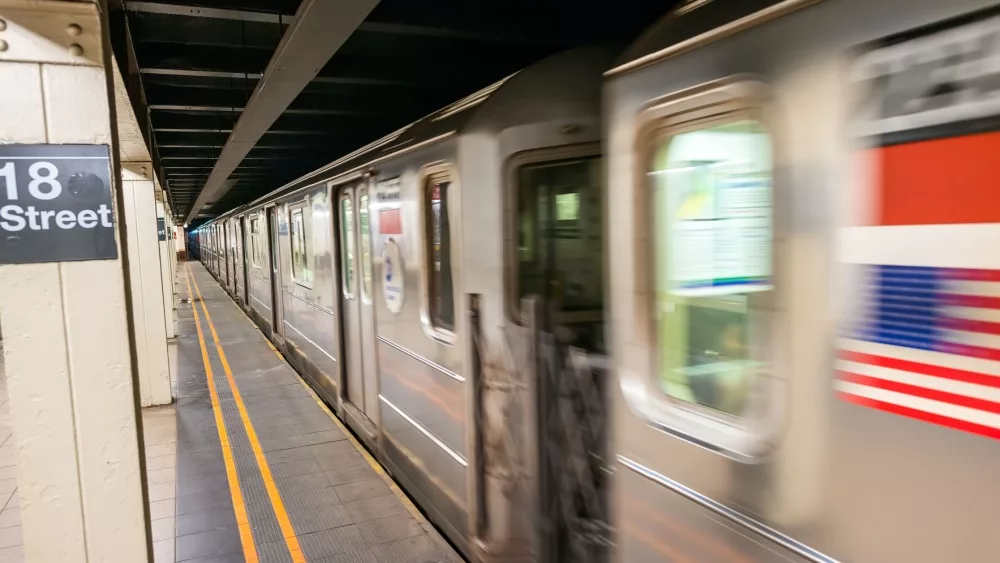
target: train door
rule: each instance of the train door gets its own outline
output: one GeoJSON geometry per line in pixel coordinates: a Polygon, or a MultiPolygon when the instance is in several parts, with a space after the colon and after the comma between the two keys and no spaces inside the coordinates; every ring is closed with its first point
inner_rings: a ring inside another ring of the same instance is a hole
{"type": "Polygon", "coordinates": [[[361,339],[363,358],[363,376],[365,388],[364,410],[369,419],[377,422],[378,410],[378,383],[377,354],[375,342],[375,313],[372,297],[373,270],[372,265],[372,247],[369,212],[369,187],[365,185],[357,189],[358,231],[358,246],[360,262],[360,279],[359,277],[361,339]]]}
{"type": "Polygon", "coordinates": [[[367,228],[367,189],[356,186],[342,188],[338,195],[338,213],[340,252],[341,309],[344,350],[344,395],[349,404],[370,419],[374,418],[376,402],[367,400],[367,395],[375,396],[375,388],[369,389],[366,383],[375,379],[366,378],[363,327],[371,325],[363,321],[363,309],[371,310],[370,289],[370,267],[366,268],[361,265],[361,253],[359,221],[360,217],[359,204],[362,194],[365,204],[364,220],[367,228]],[[362,269],[369,273],[367,282],[358,278],[363,275],[362,269]],[[362,293],[369,294],[367,298],[362,293]]]}
{"type": "Polygon", "coordinates": [[[222,265],[220,271],[224,288],[228,290],[228,286],[231,273],[230,272],[229,245],[229,234],[230,230],[227,222],[224,219],[221,224],[221,229],[220,248],[222,265]]]}
{"type": "Polygon", "coordinates": [[[242,216],[234,219],[236,241],[235,262],[234,266],[236,271],[235,282],[237,302],[242,306],[246,304],[248,300],[248,291],[246,271],[247,262],[245,222],[242,216]]]}
{"type": "Polygon", "coordinates": [[[610,529],[607,439],[606,371],[602,368],[605,351],[603,282],[604,270],[602,163],[597,144],[532,151],[515,157],[511,163],[516,202],[511,229],[516,234],[513,261],[509,310],[517,320],[522,298],[537,295],[542,304],[534,321],[539,334],[538,413],[540,474],[541,520],[547,522],[540,546],[544,561],[607,561],[609,556],[610,529]],[[567,409],[578,416],[566,418],[567,409]]]}
{"type": "Polygon", "coordinates": [[[268,245],[269,250],[270,272],[271,281],[270,285],[271,289],[272,330],[274,334],[283,335],[282,282],[280,267],[278,206],[271,206],[267,210],[268,245]]]}
{"type": "Polygon", "coordinates": [[[246,217],[240,217],[241,251],[241,277],[243,284],[243,292],[242,297],[244,306],[250,306],[249,266],[251,258],[249,251],[251,244],[251,236],[249,228],[249,222],[246,217]]]}
{"type": "Polygon", "coordinates": [[[229,228],[229,238],[228,242],[229,246],[229,268],[230,276],[228,282],[229,294],[235,297],[238,295],[238,274],[239,270],[238,243],[238,224],[235,219],[230,219],[226,221],[229,228]]]}

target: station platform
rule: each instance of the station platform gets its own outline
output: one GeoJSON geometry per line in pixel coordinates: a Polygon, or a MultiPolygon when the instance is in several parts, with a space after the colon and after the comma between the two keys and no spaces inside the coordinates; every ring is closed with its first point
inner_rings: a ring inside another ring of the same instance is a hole
{"type": "Polygon", "coordinates": [[[185,262],[177,270],[179,295],[190,300],[179,308],[176,404],[144,410],[143,419],[149,498],[155,563],[360,563],[377,562],[428,563],[463,561],[385,472],[277,352],[199,262],[185,262]]]}

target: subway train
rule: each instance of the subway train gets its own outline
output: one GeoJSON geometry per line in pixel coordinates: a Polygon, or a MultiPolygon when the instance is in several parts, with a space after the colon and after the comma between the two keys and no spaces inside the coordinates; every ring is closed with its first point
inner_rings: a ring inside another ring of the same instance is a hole
{"type": "Polygon", "coordinates": [[[1000,485],[1000,232],[1000,8],[977,0],[696,0],[681,3],[621,53],[586,47],[550,57],[252,202],[212,220],[189,234],[198,257],[455,545],[472,561],[768,562],[982,562],[1000,559],[1000,535],[993,534],[1000,485]]]}

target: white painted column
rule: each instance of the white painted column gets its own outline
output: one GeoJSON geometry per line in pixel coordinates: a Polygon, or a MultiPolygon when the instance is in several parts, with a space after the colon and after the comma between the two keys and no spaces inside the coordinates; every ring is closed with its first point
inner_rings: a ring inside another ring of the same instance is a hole
{"type": "Polygon", "coordinates": [[[167,344],[167,333],[161,270],[159,243],[157,239],[156,204],[153,180],[134,171],[139,169],[152,170],[150,165],[141,166],[137,163],[129,163],[129,169],[122,169],[123,190],[129,261],[129,276],[131,284],[136,353],[141,407],[168,404],[172,401],[167,344]]]}
{"type": "Polygon", "coordinates": [[[165,212],[165,206],[162,200],[162,192],[158,193],[155,205],[157,224],[158,246],[158,253],[160,264],[160,270],[162,302],[167,340],[175,337],[174,294],[172,281],[173,275],[172,261],[170,255],[172,229],[168,226],[169,219],[165,212]],[[159,221],[163,220],[163,239],[159,240],[159,221]]]}
{"type": "Polygon", "coordinates": [[[191,257],[187,257],[186,234],[182,225],[174,226],[176,250],[178,254],[186,259],[191,257]]]}
{"type": "MultiPolygon", "coordinates": [[[[122,259],[122,240],[118,240],[118,259],[0,266],[0,318],[5,336],[4,349],[16,450],[25,560],[33,562],[89,563],[120,561],[146,563],[149,554],[136,427],[136,410],[122,259]]],[[[110,104],[106,66],[110,54],[103,51],[102,22],[96,3],[0,0],[0,144],[101,144],[112,147],[110,104]]],[[[120,197],[118,181],[112,179],[113,196],[120,197]]]]}

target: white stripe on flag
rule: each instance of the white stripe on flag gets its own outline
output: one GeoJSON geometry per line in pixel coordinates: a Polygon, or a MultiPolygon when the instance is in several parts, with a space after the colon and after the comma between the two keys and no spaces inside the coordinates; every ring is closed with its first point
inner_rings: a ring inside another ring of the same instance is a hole
{"type": "Polygon", "coordinates": [[[844,360],[837,360],[837,369],[846,372],[936,390],[1000,403],[1000,388],[992,387],[910,372],[862,363],[844,360]]]}
{"type": "Polygon", "coordinates": [[[941,331],[941,338],[944,342],[996,349],[1000,349],[1000,335],[989,334],[958,330],[945,329],[941,331]]]}
{"type": "Polygon", "coordinates": [[[845,350],[862,353],[899,359],[985,374],[1000,376],[1000,362],[991,360],[896,346],[852,339],[843,338],[838,340],[838,347],[845,350]]]}
{"type": "Polygon", "coordinates": [[[1000,415],[988,412],[941,402],[923,398],[849,382],[837,380],[834,385],[839,391],[853,395],[909,408],[994,428],[1000,429],[1000,415]]]}
{"type": "Polygon", "coordinates": [[[949,317],[980,321],[993,322],[1000,323],[1000,310],[980,308],[951,306],[945,306],[940,309],[943,315],[949,317]]]}
{"type": "Polygon", "coordinates": [[[1000,254],[997,250],[997,243],[1000,239],[1000,223],[984,224],[960,224],[845,227],[838,229],[836,236],[838,261],[853,264],[872,264],[1000,270],[1000,254]]]}
{"type": "Polygon", "coordinates": [[[1000,296],[1000,283],[996,282],[955,280],[945,282],[942,288],[946,293],[953,294],[979,296],[997,297],[1000,296]]]}

